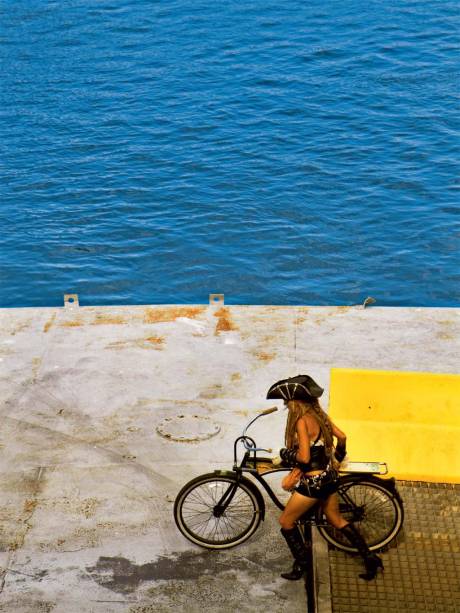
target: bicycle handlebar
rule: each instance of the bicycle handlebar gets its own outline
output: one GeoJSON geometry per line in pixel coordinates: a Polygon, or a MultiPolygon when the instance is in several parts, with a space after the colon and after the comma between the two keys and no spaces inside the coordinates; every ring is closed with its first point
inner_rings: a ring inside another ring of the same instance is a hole
{"type": "Polygon", "coordinates": [[[248,445],[245,439],[243,439],[243,444],[245,448],[249,451],[263,451],[268,453],[272,453],[274,449],[270,448],[265,448],[255,447],[248,445]]]}
{"type": "Polygon", "coordinates": [[[255,452],[258,451],[263,451],[271,454],[273,450],[269,448],[270,449],[260,448],[255,446],[255,442],[254,440],[246,436],[247,431],[252,424],[258,419],[262,416],[264,416],[275,412],[279,409],[276,406],[266,409],[254,417],[246,426],[243,431],[242,436],[238,439],[243,441],[243,444],[246,450],[255,452]],[[249,443],[254,443],[253,445],[249,443]]]}
{"type": "Polygon", "coordinates": [[[261,412],[259,416],[266,415],[270,414],[277,411],[279,409],[275,406],[267,409],[261,412]]]}

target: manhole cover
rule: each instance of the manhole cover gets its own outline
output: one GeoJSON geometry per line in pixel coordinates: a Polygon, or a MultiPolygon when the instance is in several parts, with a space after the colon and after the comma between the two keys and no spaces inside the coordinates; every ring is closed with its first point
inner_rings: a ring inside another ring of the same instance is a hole
{"type": "Polygon", "coordinates": [[[220,426],[219,426],[206,417],[195,415],[187,415],[181,414],[175,416],[164,418],[161,423],[157,426],[157,432],[162,436],[168,439],[183,442],[193,442],[206,440],[214,436],[220,432],[220,426]]]}

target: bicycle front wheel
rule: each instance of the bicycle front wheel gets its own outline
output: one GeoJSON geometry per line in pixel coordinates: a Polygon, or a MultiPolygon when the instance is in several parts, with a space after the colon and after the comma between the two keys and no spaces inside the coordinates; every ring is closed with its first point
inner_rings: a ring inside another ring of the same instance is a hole
{"type": "MultiPolygon", "coordinates": [[[[370,551],[379,551],[386,547],[397,535],[402,527],[404,516],[403,506],[398,494],[390,489],[382,482],[368,478],[345,477],[340,479],[337,491],[340,513],[347,521],[356,525],[365,539],[370,551]]],[[[356,548],[352,547],[341,531],[328,524],[321,508],[318,508],[316,520],[319,532],[328,542],[338,549],[349,552],[357,552],[356,548]]]]}
{"type": "Polygon", "coordinates": [[[177,496],[174,507],[174,518],[177,526],[181,532],[187,539],[196,544],[209,549],[223,549],[233,547],[246,541],[257,529],[261,520],[261,510],[257,494],[253,491],[254,487],[251,483],[247,484],[245,480],[241,480],[236,484],[235,477],[207,474],[196,478],[184,486],[177,496]],[[218,504],[226,495],[234,493],[231,499],[223,512],[219,512],[218,504]]]}

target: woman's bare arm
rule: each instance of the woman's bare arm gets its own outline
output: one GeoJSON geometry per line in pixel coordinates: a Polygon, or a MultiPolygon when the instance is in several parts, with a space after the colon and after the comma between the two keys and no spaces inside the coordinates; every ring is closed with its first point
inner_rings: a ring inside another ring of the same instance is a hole
{"type": "Polygon", "coordinates": [[[331,422],[332,426],[333,435],[337,438],[337,443],[334,454],[336,459],[340,464],[345,458],[347,453],[346,448],[346,434],[331,422]]]}
{"type": "Polygon", "coordinates": [[[299,418],[296,424],[296,429],[299,446],[296,456],[297,461],[301,463],[306,464],[310,461],[310,440],[306,424],[304,418],[299,418]]]}
{"type": "Polygon", "coordinates": [[[346,434],[342,431],[332,422],[331,421],[332,427],[332,431],[333,435],[337,438],[338,442],[344,444],[346,441],[346,434]]]}

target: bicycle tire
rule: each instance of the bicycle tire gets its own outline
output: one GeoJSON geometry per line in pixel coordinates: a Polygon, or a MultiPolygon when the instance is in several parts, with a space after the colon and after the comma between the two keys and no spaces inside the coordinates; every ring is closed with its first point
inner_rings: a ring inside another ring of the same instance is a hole
{"type": "MultiPolygon", "coordinates": [[[[337,492],[339,499],[339,508],[343,517],[356,525],[365,539],[370,550],[376,552],[386,548],[397,535],[402,528],[404,517],[404,511],[401,499],[396,491],[388,487],[383,480],[366,477],[359,478],[353,477],[342,477],[339,481],[337,492]],[[350,506],[349,499],[354,503],[350,506]]],[[[357,552],[357,549],[353,547],[340,531],[327,523],[326,518],[320,506],[316,511],[316,521],[318,529],[323,538],[337,549],[351,553],[357,552]]]]}
{"type": "Polygon", "coordinates": [[[214,507],[227,489],[236,481],[235,477],[210,473],[196,478],[185,485],[177,495],[174,506],[174,520],[181,533],[191,542],[208,549],[224,549],[236,546],[244,542],[252,536],[259,526],[263,513],[256,488],[244,478],[239,481],[236,492],[227,508],[221,517],[215,517],[214,512],[214,507]]]}

